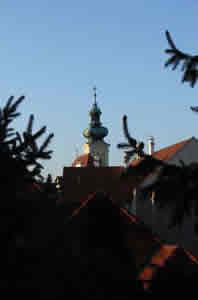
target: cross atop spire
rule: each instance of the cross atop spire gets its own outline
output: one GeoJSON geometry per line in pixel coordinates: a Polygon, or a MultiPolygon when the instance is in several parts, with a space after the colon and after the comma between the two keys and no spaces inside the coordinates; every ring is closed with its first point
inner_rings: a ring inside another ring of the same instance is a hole
{"type": "Polygon", "coordinates": [[[97,97],[96,90],[97,90],[96,86],[93,87],[94,95],[94,104],[96,104],[96,95],[97,97]]]}

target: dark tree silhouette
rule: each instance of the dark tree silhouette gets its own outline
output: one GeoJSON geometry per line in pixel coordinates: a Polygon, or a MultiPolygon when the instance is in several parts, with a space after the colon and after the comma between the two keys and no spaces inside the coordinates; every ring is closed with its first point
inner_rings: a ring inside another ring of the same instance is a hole
{"type": "Polygon", "coordinates": [[[192,107],[191,105],[190,109],[194,112],[198,113],[198,107],[196,106],[197,107],[192,107]]]}
{"type": "MultiPolygon", "coordinates": [[[[0,159],[2,164],[7,166],[5,172],[7,169],[10,175],[18,177],[21,170],[21,175],[25,176],[25,173],[28,178],[36,180],[38,178],[42,178],[41,171],[43,167],[39,162],[39,160],[44,159],[50,159],[51,157],[52,151],[46,151],[47,148],[54,134],[50,134],[39,148],[37,141],[46,131],[46,126],[44,126],[39,130],[35,133],[33,133],[33,128],[34,116],[30,115],[29,121],[26,130],[21,134],[13,129],[10,125],[21,113],[17,112],[18,107],[24,99],[24,95],[20,97],[13,103],[14,97],[12,96],[8,99],[7,103],[3,109],[0,109],[0,159]],[[15,164],[15,171],[10,172],[15,164]]],[[[2,174],[5,179],[4,171],[2,174]]]]}
{"type": "Polygon", "coordinates": [[[48,174],[47,178],[45,183],[42,184],[43,190],[44,188],[45,193],[48,198],[53,199],[56,201],[58,196],[58,191],[56,186],[56,182],[53,182],[52,175],[50,174],[48,174]]]}
{"type": "Polygon", "coordinates": [[[124,116],[123,119],[123,130],[126,140],[127,138],[128,143],[120,143],[116,146],[118,146],[118,148],[127,149],[131,149],[127,151],[125,151],[125,163],[127,164],[130,160],[135,154],[139,156],[139,157],[144,156],[144,152],[143,151],[144,147],[144,143],[142,142],[139,143],[133,138],[129,135],[127,124],[127,116],[124,116]]]}
{"type": "Polygon", "coordinates": [[[46,150],[53,136],[51,133],[39,147],[37,143],[38,138],[44,134],[46,130],[45,126],[33,134],[33,124],[34,118],[31,114],[26,130],[21,134],[14,130],[10,125],[21,114],[17,111],[25,96],[21,96],[14,103],[14,97],[10,97],[4,107],[0,111],[0,162],[1,166],[0,177],[0,190],[1,194],[0,209],[0,230],[2,246],[1,245],[2,255],[0,260],[1,266],[1,274],[0,283],[1,289],[6,289],[7,295],[16,288],[21,298],[27,297],[30,292],[36,298],[42,298],[47,295],[47,299],[51,295],[52,277],[51,273],[46,271],[49,265],[49,256],[51,261],[54,253],[51,248],[53,236],[52,223],[54,207],[46,198],[44,193],[39,187],[38,181],[42,178],[41,174],[42,166],[39,160],[46,159],[50,159],[52,151],[46,150]]]}
{"type": "Polygon", "coordinates": [[[187,54],[179,50],[175,45],[168,31],[166,31],[166,36],[170,49],[166,49],[164,52],[172,56],[167,60],[166,64],[165,62],[165,67],[172,66],[172,70],[174,70],[181,64],[182,64],[182,68],[181,69],[183,73],[182,82],[189,82],[189,83],[193,88],[197,82],[198,78],[198,55],[194,56],[189,54],[187,54]]]}

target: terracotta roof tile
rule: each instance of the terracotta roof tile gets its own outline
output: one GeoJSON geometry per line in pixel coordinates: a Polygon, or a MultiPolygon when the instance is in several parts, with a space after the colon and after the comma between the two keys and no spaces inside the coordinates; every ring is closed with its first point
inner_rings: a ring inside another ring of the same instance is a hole
{"type": "MultiPolygon", "coordinates": [[[[128,229],[129,227],[129,233],[128,237],[131,242],[129,242],[129,249],[134,248],[132,251],[134,250],[136,254],[134,254],[138,257],[138,261],[142,261],[142,259],[147,261],[153,255],[153,251],[155,251],[161,246],[161,242],[158,236],[154,234],[153,233],[149,227],[144,223],[136,216],[130,213],[129,213],[127,209],[121,207],[113,202],[112,203],[112,209],[118,209],[120,212],[120,216],[123,223],[128,229]],[[134,246],[134,238],[135,240],[135,249],[134,246]],[[143,244],[142,240],[144,240],[143,244]],[[130,226],[133,225],[132,227],[130,226]]],[[[82,200],[80,207],[76,209],[75,210],[72,215],[70,219],[70,220],[74,218],[72,217],[77,217],[83,209],[87,206],[88,206],[90,201],[94,200],[96,193],[91,193],[87,199],[82,200]]],[[[102,215],[101,217],[101,223],[102,221],[102,215]]]]}
{"type": "Polygon", "coordinates": [[[133,159],[130,164],[131,166],[135,166],[139,164],[143,159],[144,161],[144,158],[140,158],[138,159],[133,159]]]}
{"type": "Polygon", "coordinates": [[[186,145],[192,138],[190,138],[183,141],[172,145],[164,148],[158,151],[154,152],[153,157],[160,160],[166,161],[173,157],[176,153],[186,145]]]}
{"type": "Polygon", "coordinates": [[[170,245],[162,244],[161,248],[160,248],[152,258],[150,264],[147,265],[139,275],[138,279],[143,281],[144,288],[147,289],[151,288],[152,284],[152,281],[156,279],[159,268],[164,270],[164,272],[167,272],[167,268],[166,266],[168,261],[177,261],[177,264],[168,267],[171,269],[177,267],[177,265],[182,265],[184,269],[188,267],[186,266],[191,266],[193,265],[198,267],[198,262],[197,258],[193,257],[187,250],[177,245],[170,245]]]}
{"type": "Polygon", "coordinates": [[[143,223],[138,217],[128,212],[128,210],[124,208],[120,208],[120,213],[121,217],[124,217],[127,223],[130,224],[135,224],[142,228],[140,229],[143,231],[148,235],[149,233],[149,237],[155,242],[161,243],[159,238],[158,236],[153,234],[150,228],[143,223]]]}
{"type": "Polygon", "coordinates": [[[89,201],[95,197],[96,193],[92,193],[94,194],[90,194],[85,200],[81,201],[81,205],[73,211],[71,218],[72,216],[72,218],[78,215],[80,212],[82,208],[87,206],[88,202],[89,201]]]}
{"type": "MultiPolygon", "coordinates": [[[[134,247],[134,239],[138,238],[139,232],[141,238],[145,237],[144,248],[147,255],[147,263],[140,270],[139,274],[138,279],[142,281],[145,290],[152,288],[152,283],[158,276],[158,270],[164,270],[165,274],[167,271],[167,267],[171,271],[181,266],[181,270],[189,269],[187,268],[193,265],[198,267],[198,262],[197,258],[193,257],[187,250],[183,248],[178,245],[169,245],[161,242],[159,238],[153,234],[151,230],[138,218],[134,215],[130,214],[126,209],[117,206],[116,207],[120,209],[120,215],[126,225],[134,224],[136,229],[137,227],[137,235],[128,236],[133,239],[132,247],[134,247]],[[145,249],[150,247],[146,240],[150,240],[153,245],[155,244],[156,246],[151,253],[145,249]],[[173,264],[166,264],[172,260],[173,264]],[[141,234],[143,231],[143,235],[141,234]]],[[[86,200],[85,199],[79,208],[74,211],[72,218],[80,214],[81,209],[85,208],[88,204],[88,202],[94,200],[96,193],[92,193],[86,200]]],[[[112,206],[116,206],[113,203],[112,202],[112,206]]],[[[102,222],[102,215],[101,220],[102,222]]]]}
{"type": "MultiPolygon", "coordinates": [[[[164,161],[166,161],[170,159],[179,151],[190,141],[192,140],[192,137],[185,140],[169,146],[161,149],[153,153],[152,156],[157,159],[164,161]]],[[[134,166],[138,165],[143,159],[143,158],[139,159],[135,159],[131,161],[131,165],[134,166]]]]}
{"type": "Polygon", "coordinates": [[[93,158],[90,153],[88,154],[81,155],[76,158],[72,164],[72,167],[77,167],[78,163],[79,164],[83,167],[94,167],[94,162],[93,158]]]}
{"type": "Polygon", "coordinates": [[[173,255],[174,252],[177,247],[176,245],[163,245],[160,249],[152,258],[151,263],[152,265],[156,265],[162,267],[163,267],[166,261],[169,257],[173,255]]]}

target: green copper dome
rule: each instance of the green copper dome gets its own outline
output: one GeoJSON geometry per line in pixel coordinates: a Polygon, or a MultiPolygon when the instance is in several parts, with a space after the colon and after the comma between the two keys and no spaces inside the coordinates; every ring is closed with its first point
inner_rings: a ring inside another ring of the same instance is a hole
{"type": "Polygon", "coordinates": [[[83,134],[85,138],[87,138],[89,140],[101,140],[108,135],[108,129],[105,127],[101,126],[99,127],[90,127],[84,130],[83,134]]]}

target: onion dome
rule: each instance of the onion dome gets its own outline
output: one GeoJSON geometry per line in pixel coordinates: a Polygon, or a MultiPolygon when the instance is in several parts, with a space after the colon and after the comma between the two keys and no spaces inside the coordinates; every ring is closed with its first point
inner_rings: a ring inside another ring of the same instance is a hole
{"type": "Polygon", "coordinates": [[[92,127],[85,129],[83,133],[84,137],[88,139],[89,140],[101,140],[108,135],[108,129],[105,127],[98,127],[100,128],[96,127],[94,128],[92,127]]]}

